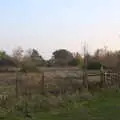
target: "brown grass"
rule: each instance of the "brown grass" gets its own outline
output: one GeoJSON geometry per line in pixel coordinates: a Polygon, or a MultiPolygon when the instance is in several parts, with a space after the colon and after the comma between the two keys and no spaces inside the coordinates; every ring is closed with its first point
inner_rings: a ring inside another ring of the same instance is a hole
{"type": "MultiPolygon", "coordinates": [[[[48,91],[52,91],[52,92],[57,90],[58,92],[63,91],[67,91],[71,90],[72,91],[76,91],[77,89],[81,89],[82,85],[82,71],[75,70],[69,69],[71,70],[65,69],[61,69],[63,70],[57,69],[51,70],[47,69],[45,73],[45,90],[48,91]]],[[[42,73],[29,73],[27,74],[21,74],[19,82],[19,90],[23,92],[26,91],[34,92],[40,93],[41,81],[42,77],[42,73]]],[[[16,82],[16,73],[0,73],[0,85],[3,86],[15,86],[16,82]]],[[[100,76],[89,76],[88,79],[91,84],[95,83],[100,82],[100,76]]],[[[95,73],[95,71],[90,71],[90,73],[95,73]]],[[[97,70],[96,73],[98,73],[97,70]]]]}

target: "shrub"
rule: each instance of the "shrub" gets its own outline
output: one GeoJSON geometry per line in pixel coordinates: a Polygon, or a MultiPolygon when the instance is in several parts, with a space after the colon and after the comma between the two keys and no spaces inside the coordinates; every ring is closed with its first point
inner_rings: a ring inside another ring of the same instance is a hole
{"type": "Polygon", "coordinates": [[[90,61],[92,62],[88,62],[87,70],[88,69],[100,69],[101,67],[101,66],[100,62],[96,61],[90,61]]]}

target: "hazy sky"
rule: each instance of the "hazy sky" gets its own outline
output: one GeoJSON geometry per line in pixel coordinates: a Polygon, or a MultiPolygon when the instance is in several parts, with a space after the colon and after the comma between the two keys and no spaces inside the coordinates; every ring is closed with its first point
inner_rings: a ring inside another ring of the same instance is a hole
{"type": "Polygon", "coordinates": [[[104,46],[108,46],[110,50],[111,49],[120,49],[120,0],[0,0],[0,49],[6,50],[10,53],[12,49],[18,46],[22,46],[24,49],[33,48],[37,48],[44,57],[48,58],[55,49],[65,48],[73,52],[77,51],[81,52],[82,45],[85,40],[88,45],[89,51],[92,52],[96,49],[104,46]]]}

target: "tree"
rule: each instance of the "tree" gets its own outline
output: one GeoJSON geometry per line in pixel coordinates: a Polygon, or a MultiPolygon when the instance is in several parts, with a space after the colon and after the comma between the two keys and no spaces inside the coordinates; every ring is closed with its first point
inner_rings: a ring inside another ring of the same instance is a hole
{"type": "Polygon", "coordinates": [[[32,49],[31,56],[32,61],[38,66],[43,66],[45,62],[45,60],[43,58],[36,49],[32,49]]]}
{"type": "Polygon", "coordinates": [[[100,64],[104,67],[110,69],[114,69],[118,67],[119,56],[118,58],[119,54],[118,53],[120,52],[114,52],[107,50],[107,47],[102,48],[104,49],[97,49],[95,52],[94,56],[93,57],[95,62],[100,64]]]}
{"type": "MultiPolygon", "coordinates": [[[[115,52],[107,50],[107,47],[102,48],[104,49],[97,49],[95,52],[94,57],[93,55],[94,61],[94,62],[98,63],[96,65],[100,66],[101,65],[106,68],[109,69],[115,70],[120,69],[119,66],[120,57],[118,56],[120,56],[120,52],[119,51],[115,52]]],[[[92,63],[91,66],[93,66],[92,63]]]]}
{"type": "Polygon", "coordinates": [[[48,61],[46,61],[47,66],[49,67],[54,66],[55,62],[54,56],[53,58],[52,56],[48,61]]]}
{"type": "Polygon", "coordinates": [[[96,69],[94,70],[99,69],[100,71],[101,65],[100,61],[94,58],[94,56],[91,56],[90,60],[89,58],[88,61],[87,69],[96,69]]]}
{"type": "Polygon", "coordinates": [[[15,67],[16,66],[15,63],[14,63],[9,55],[7,55],[5,51],[0,51],[0,67],[15,67]]]}
{"type": "Polygon", "coordinates": [[[82,67],[83,65],[83,59],[79,53],[77,52],[78,53],[74,53],[73,56],[74,57],[73,60],[69,62],[69,65],[72,66],[77,66],[82,67]]]}
{"type": "Polygon", "coordinates": [[[108,51],[106,45],[104,48],[98,49],[95,51],[94,56],[97,60],[100,60],[107,55],[110,51],[108,51]]]}
{"type": "Polygon", "coordinates": [[[0,59],[4,59],[8,57],[8,56],[5,51],[0,51],[0,59]]]}
{"type": "Polygon", "coordinates": [[[119,56],[118,58],[117,54],[113,53],[108,51],[105,56],[103,56],[100,60],[101,64],[106,67],[112,69],[114,69],[118,67],[119,60],[119,56]]]}
{"type": "Polygon", "coordinates": [[[42,59],[42,55],[41,57],[39,53],[36,49],[29,49],[25,52],[22,63],[22,67],[24,70],[31,71],[38,71],[38,69],[36,69],[40,66],[44,65],[44,61],[45,62],[43,58],[42,59]]]}
{"type": "Polygon", "coordinates": [[[55,65],[60,66],[66,66],[70,63],[69,62],[73,60],[73,54],[67,50],[63,49],[59,49],[61,50],[55,50],[57,51],[53,52],[53,56],[55,63],[54,61],[55,65]]]}
{"type": "Polygon", "coordinates": [[[36,49],[32,49],[31,56],[31,57],[35,58],[36,57],[40,57],[39,53],[36,49]]]}
{"type": "Polygon", "coordinates": [[[20,66],[21,61],[22,63],[23,58],[23,54],[24,50],[20,47],[18,47],[14,49],[13,52],[13,56],[12,54],[13,59],[16,64],[16,65],[20,66]]]}

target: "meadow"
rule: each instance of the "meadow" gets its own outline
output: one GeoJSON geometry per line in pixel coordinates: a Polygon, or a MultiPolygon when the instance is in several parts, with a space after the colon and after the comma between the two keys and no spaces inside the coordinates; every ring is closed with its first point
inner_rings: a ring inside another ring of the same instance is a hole
{"type": "Polygon", "coordinates": [[[99,74],[99,71],[89,71],[89,74],[91,74],[88,78],[89,84],[89,90],[87,90],[83,88],[82,71],[74,69],[69,69],[71,70],[65,69],[49,69],[45,70],[44,68],[44,90],[45,94],[41,94],[41,88],[42,74],[43,72],[35,73],[22,74],[10,73],[1,73],[0,76],[0,119],[5,120],[24,120],[28,119],[33,120],[84,120],[114,120],[114,118],[118,120],[120,116],[119,113],[120,105],[119,100],[120,102],[120,91],[117,89],[110,89],[100,88],[96,84],[100,82],[100,76],[92,76],[92,74],[99,74]],[[18,95],[16,98],[16,79],[18,80],[17,83],[18,91],[18,95]]]}

